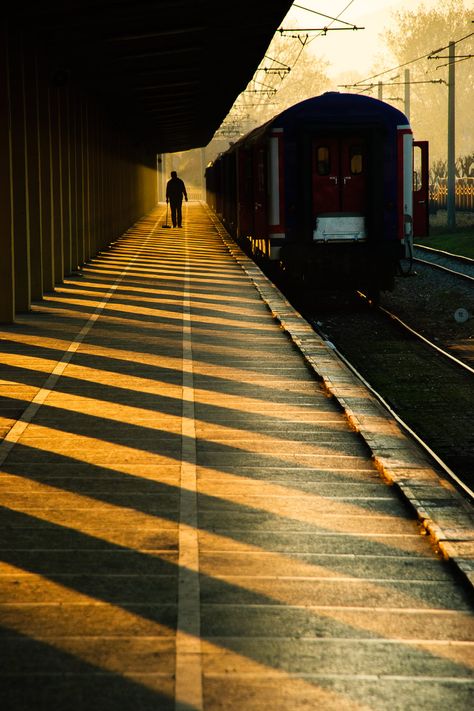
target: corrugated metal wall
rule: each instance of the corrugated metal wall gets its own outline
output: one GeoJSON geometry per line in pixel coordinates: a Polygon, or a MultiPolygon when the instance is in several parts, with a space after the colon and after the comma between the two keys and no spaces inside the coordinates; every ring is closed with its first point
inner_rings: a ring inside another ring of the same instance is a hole
{"type": "Polygon", "coordinates": [[[52,63],[31,47],[19,31],[0,30],[0,322],[13,322],[17,313],[28,311],[33,301],[37,301],[119,236],[134,222],[153,207],[156,201],[156,155],[146,150],[137,137],[129,135],[101,104],[100,97],[87,95],[68,73],[52,63]]]}

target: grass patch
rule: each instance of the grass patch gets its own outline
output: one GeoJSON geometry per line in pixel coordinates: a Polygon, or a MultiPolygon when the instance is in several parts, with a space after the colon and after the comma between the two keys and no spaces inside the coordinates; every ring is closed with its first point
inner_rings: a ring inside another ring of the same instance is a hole
{"type": "Polygon", "coordinates": [[[434,226],[430,228],[430,237],[418,238],[414,241],[420,245],[443,250],[451,253],[469,257],[474,259],[474,225],[460,227],[453,231],[448,231],[448,228],[444,226],[434,226]]]}

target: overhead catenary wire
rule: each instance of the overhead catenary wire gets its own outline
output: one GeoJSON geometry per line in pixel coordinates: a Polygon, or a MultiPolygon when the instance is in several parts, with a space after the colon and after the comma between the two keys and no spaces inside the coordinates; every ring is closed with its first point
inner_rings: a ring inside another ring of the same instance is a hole
{"type": "Polygon", "coordinates": [[[351,0],[351,2],[341,12],[339,16],[335,18],[315,10],[293,3],[293,7],[304,10],[311,13],[324,17],[333,21],[338,21],[351,27],[354,27],[353,23],[350,23],[339,19],[341,14],[343,14],[348,7],[355,1],[351,0]]]}
{"type": "MultiPolygon", "coordinates": [[[[341,11],[337,17],[333,17],[300,5],[294,3],[292,6],[325,18],[332,21],[328,24],[321,28],[281,28],[277,31],[281,34],[285,32],[318,32],[317,37],[326,35],[328,31],[347,30],[357,30],[366,29],[363,27],[358,27],[354,24],[340,19],[341,15],[347,10],[354,1],[355,0],[351,0],[347,6],[341,11]],[[347,26],[343,27],[331,27],[336,21],[347,26]]],[[[307,34],[304,42],[309,44],[311,40],[308,41],[308,36],[307,34]]],[[[296,38],[300,39],[300,35],[296,35],[296,38]]]]}
{"type": "MultiPolygon", "coordinates": [[[[360,27],[353,25],[355,26],[343,27],[331,27],[327,26],[316,28],[280,28],[278,31],[280,34],[292,32],[298,32],[303,33],[316,32],[321,33],[317,36],[325,35],[329,31],[337,31],[358,30],[365,29],[364,27],[360,27]]],[[[297,35],[295,38],[299,38],[297,35]]]]}
{"type": "MultiPolygon", "coordinates": [[[[355,87],[359,85],[364,85],[364,82],[366,82],[384,75],[388,73],[407,66],[423,59],[428,58],[449,47],[449,45],[447,45],[422,55],[413,59],[390,68],[383,71],[360,80],[352,85],[355,87]]],[[[474,32],[472,32],[457,40],[452,43],[455,45],[474,35],[474,32]]]]}
{"type": "MultiPolygon", "coordinates": [[[[454,61],[451,61],[437,66],[436,69],[439,69],[452,64],[457,64],[461,62],[465,61],[470,58],[474,57],[474,54],[469,54],[471,55],[459,55],[455,57],[454,56],[454,61]]],[[[427,59],[438,59],[442,57],[440,57],[430,57],[427,59]]]]}
{"type": "MultiPolygon", "coordinates": [[[[450,65],[459,63],[466,60],[474,57],[474,54],[458,55],[453,57],[449,55],[439,55],[439,53],[446,49],[449,49],[450,45],[447,45],[432,52],[428,59],[448,59],[451,61],[437,66],[436,69],[439,69],[450,65]]],[[[474,35],[474,31],[461,38],[453,42],[451,46],[455,46],[457,44],[474,35]]]]}
{"type": "MultiPolygon", "coordinates": [[[[393,86],[403,86],[415,84],[446,84],[447,82],[441,78],[437,80],[409,81],[407,82],[388,82],[383,84],[384,87],[393,86]]],[[[356,86],[362,87],[366,87],[369,89],[377,87],[377,83],[371,83],[367,84],[361,83],[355,84],[343,84],[337,85],[343,88],[350,88],[356,86]]]]}
{"type": "MultiPolygon", "coordinates": [[[[353,24],[339,18],[345,13],[355,0],[350,0],[336,17],[332,17],[295,3],[294,2],[293,7],[324,17],[330,20],[326,27],[316,31],[319,33],[310,39],[307,34],[303,39],[299,36],[297,37],[300,41],[301,45],[297,54],[291,66],[286,65],[266,54],[265,58],[285,68],[284,70],[277,67],[259,67],[256,72],[263,71],[268,75],[274,75],[279,77],[280,81],[280,85],[284,81],[285,77],[297,64],[305,47],[318,37],[326,34],[327,30],[337,21],[348,26],[340,29],[365,29],[363,28],[358,28],[353,24]]],[[[247,89],[242,95],[258,93],[254,90],[247,89]]],[[[279,89],[275,89],[276,94],[279,89]]],[[[264,105],[269,105],[266,101],[264,105]]]]}
{"type": "MultiPolygon", "coordinates": [[[[474,35],[474,32],[470,32],[472,33],[469,33],[463,37],[457,40],[453,41],[454,46],[455,45],[474,35]]],[[[432,51],[431,54],[433,55],[437,54],[442,51],[449,48],[449,44],[442,47],[432,51]]]]}
{"type": "Polygon", "coordinates": [[[264,66],[259,66],[256,73],[259,71],[262,71],[268,74],[275,74],[280,76],[281,81],[285,75],[291,71],[291,67],[284,63],[279,60],[269,56],[270,55],[264,54],[264,60],[267,59],[271,62],[276,64],[280,66],[272,66],[268,67],[264,66]]]}
{"type": "MultiPolygon", "coordinates": [[[[340,20],[341,17],[352,4],[356,0],[350,0],[347,5],[343,8],[335,18],[331,18],[309,8],[304,7],[299,5],[295,3],[293,6],[306,11],[312,13],[324,16],[331,20],[328,26],[328,29],[335,21],[344,22],[346,21],[340,20]]],[[[301,46],[297,55],[292,65],[291,69],[294,69],[300,58],[305,47],[308,45],[318,37],[324,34],[321,30],[319,33],[310,39],[309,39],[307,35],[305,40],[301,42],[301,46]]],[[[346,24],[352,24],[351,22],[346,24]]]]}
{"type": "MultiPolygon", "coordinates": [[[[343,22],[340,18],[352,4],[353,4],[354,0],[350,0],[350,1],[333,20],[334,21],[338,21],[343,22]]],[[[320,35],[318,35],[310,39],[308,43],[309,44],[320,35]]],[[[332,23],[331,21],[330,26],[332,23]]]]}

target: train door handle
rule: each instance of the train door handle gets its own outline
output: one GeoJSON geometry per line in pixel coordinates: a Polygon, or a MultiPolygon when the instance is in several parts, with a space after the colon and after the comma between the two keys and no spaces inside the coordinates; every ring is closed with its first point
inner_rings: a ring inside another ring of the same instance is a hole
{"type": "Polygon", "coordinates": [[[347,181],[351,180],[351,176],[345,176],[343,179],[344,185],[345,185],[347,181]]]}
{"type": "Polygon", "coordinates": [[[336,176],[330,176],[329,179],[335,181],[335,185],[339,184],[338,183],[338,177],[336,176]]]}

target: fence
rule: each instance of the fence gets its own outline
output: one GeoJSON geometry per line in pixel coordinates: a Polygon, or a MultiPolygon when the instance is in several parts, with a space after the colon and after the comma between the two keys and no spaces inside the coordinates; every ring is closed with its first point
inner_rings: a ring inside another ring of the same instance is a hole
{"type": "MultiPolygon", "coordinates": [[[[463,211],[469,211],[474,212],[474,177],[455,178],[455,204],[456,210],[463,211]]],[[[447,209],[447,178],[436,178],[434,182],[430,185],[430,206],[435,209],[447,209]]]]}
{"type": "Polygon", "coordinates": [[[188,199],[192,201],[197,200],[205,200],[205,191],[198,187],[199,188],[195,188],[187,189],[188,199]]]}

